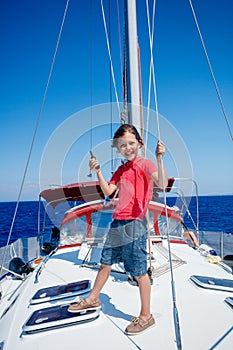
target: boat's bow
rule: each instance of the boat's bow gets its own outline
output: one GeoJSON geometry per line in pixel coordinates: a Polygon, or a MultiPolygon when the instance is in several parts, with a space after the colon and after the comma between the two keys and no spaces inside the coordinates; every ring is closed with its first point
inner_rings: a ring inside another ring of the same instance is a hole
{"type": "MultiPolygon", "coordinates": [[[[99,296],[103,308],[75,314],[67,312],[68,306],[78,297],[86,297],[95,280],[99,267],[99,263],[103,242],[111,215],[111,206],[105,207],[103,201],[97,201],[70,209],[66,214],[61,227],[61,244],[52,256],[46,256],[27,277],[23,282],[12,278],[12,283],[17,283],[17,288],[7,295],[7,304],[1,303],[0,336],[3,350],[28,350],[33,348],[46,350],[54,347],[59,350],[68,346],[69,350],[76,349],[81,344],[87,349],[97,348],[108,349],[110,345],[112,349],[150,349],[154,343],[158,349],[177,349],[173,317],[174,310],[171,294],[171,284],[168,242],[166,238],[155,234],[153,220],[159,213],[163,213],[164,208],[161,204],[153,202],[150,205],[151,230],[150,245],[151,262],[148,255],[148,266],[152,266],[151,309],[156,320],[155,328],[134,337],[125,336],[124,331],[131,318],[139,314],[139,291],[137,285],[137,280],[128,275],[121,264],[113,265],[109,280],[99,296]],[[71,227],[74,233],[78,231],[84,239],[67,244],[71,227]]],[[[175,283],[179,315],[182,349],[231,349],[233,338],[232,325],[233,309],[225,300],[233,297],[233,278],[229,267],[211,263],[195,249],[191,248],[179,235],[171,237],[171,259],[175,283]],[[226,283],[218,286],[218,280],[226,283]]],[[[169,208],[170,218],[179,220],[174,210],[169,208]]]]}

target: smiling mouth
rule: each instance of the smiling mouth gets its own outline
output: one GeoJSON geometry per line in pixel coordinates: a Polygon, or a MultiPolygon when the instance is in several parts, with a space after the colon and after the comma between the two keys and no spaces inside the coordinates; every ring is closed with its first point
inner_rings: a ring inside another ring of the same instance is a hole
{"type": "Polygon", "coordinates": [[[132,153],[127,153],[126,152],[125,157],[130,160],[131,159],[135,158],[135,156],[136,156],[134,152],[130,152],[132,153]]]}

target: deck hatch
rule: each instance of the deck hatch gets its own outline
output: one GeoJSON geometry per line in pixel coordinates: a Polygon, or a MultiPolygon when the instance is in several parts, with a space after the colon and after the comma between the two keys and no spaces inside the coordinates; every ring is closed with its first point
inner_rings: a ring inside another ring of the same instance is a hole
{"type": "Polygon", "coordinates": [[[91,321],[99,317],[100,309],[91,310],[87,310],[83,312],[75,313],[71,313],[67,310],[69,305],[58,305],[60,306],[55,306],[39,310],[34,311],[32,314],[23,326],[23,332],[26,334],[30,334],[44,331],[62,327],[86,322],[91,321]]]}
{"type": "Polygon", "coordinates": [[[231,307],[233,311],[233,297],[227,297],[225,300],[226,303],[231,306],[231,307]]]}
{"type": "Polygon", "coordinates": [[[227,291],[233,292],[233,279],[225,279],[212,277],[208,276],[203,276],[193,275],[189,278],[199,286],[203,288],[210,289],[218,290],[227,291]]]}
{"type": "Polygon", "coordinates": [[[88,280],[84,280],[62,285],[58,285],[45,288],[41,289],[35,293],[31,300],[30,299],[30,304],[37,304],[45,302],[71,297],[83,294],[90,291],[91,285],[90,281],[88,280]]]}

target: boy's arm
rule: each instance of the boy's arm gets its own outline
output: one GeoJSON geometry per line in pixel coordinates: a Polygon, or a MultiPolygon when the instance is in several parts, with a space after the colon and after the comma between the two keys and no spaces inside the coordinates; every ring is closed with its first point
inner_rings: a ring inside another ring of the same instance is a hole
{"type": "Polygon", "coordinates": [[[105,196],[109,196],[116,190],[117,186],[113,184],[108,184],[104,178],[102,174],[100,168],[98,172],[97,171],[97,175],[100,185],[100,186],[105,196]]]}
{"type": "Polygon", "coordinates": [[[90,168],[91,171],[95,171],[97,175],[100,186],[105,196],[109,196],[116,190],[117,186],[113,184],[108,184],[104,178],[101,171],[98,160],[95,158],[91,158],[89,162],[90,168]]]}

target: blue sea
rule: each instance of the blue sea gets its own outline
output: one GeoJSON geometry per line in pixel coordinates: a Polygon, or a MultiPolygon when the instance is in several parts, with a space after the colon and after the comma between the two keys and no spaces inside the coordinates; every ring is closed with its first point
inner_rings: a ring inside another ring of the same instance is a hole
{"type": "MultiPolygon", "coordinates": [[[[199,231],[205,231],[224,232],[233,234],[233,195],[227,195],[223,196],[199,196],[199,231]]],[[[12,242],[21,237],[27,237],[36,236],[38,231],[38,202],[34,201],[23,201],[19,203],[18,210],[11,237],[10,242],[12,242]]],[[[0,247],[5,246],[6,245],[16,204],[16,202],[0,202],[0,216],[1,220],[0,227],[0,247]]],[[[195,219],[196,205],[196,199],[192,198],[189,205],[189,210],[195,219]]],[[[189,228],[193,228],[192,223],[187,214],[184,217],[184,222],[189,228]]],[[[167,198],[168,205],[172,205],[176,204],[172,198],[167,198]]],[[[42,223],[43,221],[43,209],[41,215],[42,223]]]]}

